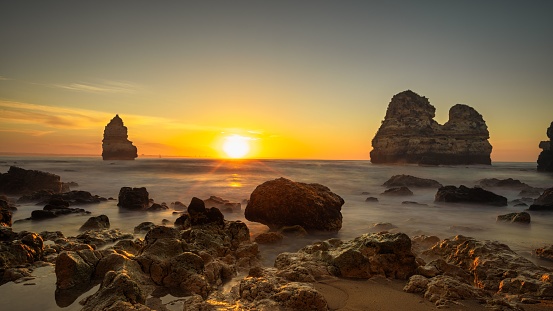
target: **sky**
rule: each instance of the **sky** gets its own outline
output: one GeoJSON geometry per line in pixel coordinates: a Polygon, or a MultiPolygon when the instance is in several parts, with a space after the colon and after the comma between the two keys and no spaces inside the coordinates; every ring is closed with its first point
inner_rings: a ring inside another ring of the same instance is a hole
{"type": "Polygon", "coordinates": [[[408,89],[428,98],[436,110],[436,120],[442,124],[447,121],[449,108],[458,103],[468,104],[482,114],[490,132],[493,161],[535,162],[540,152],[539,141],[547,139],[546,130],[553,120],[553,1],[346,1],[0,1],[0,153],[27,153],[100,155],[104,127],[117,113],[123,119],[131,141],[137,146],[139,155],[203,157],[224,157],[223,146],[227,137],[239,135],[250,143],[248,157],[299,159],[370,159],[371,141],[379,127],[392,96],[408,89]]]}

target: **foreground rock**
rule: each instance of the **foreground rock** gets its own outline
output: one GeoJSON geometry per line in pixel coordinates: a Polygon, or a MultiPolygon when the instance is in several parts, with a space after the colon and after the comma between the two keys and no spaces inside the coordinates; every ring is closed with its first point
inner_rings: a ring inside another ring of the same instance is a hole
{"type": "Polygon", "coordinates": [[[477,204],[497,206],[507,206],[507,198],[493,193],[493,192],[488,191],[481,188],[469,188],[462,185],[458,187],[452,186],[447,186],[439,188],[435,196],[435,201],[437,202],[460,203],[477,204]]]}
{"type": "Polygon", "coordinates": [[[300,225],[305,229],[309,231],[337,231],[341,229],[342,225],[342,220],[341,207],[344,203],[343,199],[328,188],[319,184],[309,184],[298,182],[294,182],[284,178],[280,178],[274,180],[268,181],[256,187],[251,196],[245,210],[245,217],[250,221],[259,222],[268,226],[272,229],[278,229],[284,226],[300,225]]]}
{"type": "Polygon", "coordinates": [[[13,232],[10,228],[0,227],[0,285],[10,281],[13,281],[19,278],[30,274],[29,267],[35,262],[43,260],[44,256],[44,246],[42,237],[35,233],[25,231],[18,233],[13,232]]]}
{"type": "Polygon", "coordinates": [[[100,215],[98,216],[92,217],[87,220],[80,228],[79,231],[96,230],[108,229],[110,228],[110,224],[109,219],[106,215],[100,215]]]}
{"type": "Polygon", "coordinates": [[[529,208],[530,211],[553,211],[553,188],[549,188],[544,191],[534,202],[529,208]]]}
{"type": "Polygon", "coordinates": [[[412,163],[433,165],[484,164],[491,164],[490,154],[493,148],[488,141],[489,137],[487,126],[481,115],[475,110],[467,105],[459,104],[452,107],[449,112],[449,120],[443,125],[438,124],[434,119],[435,115],[435,107],[430,104],[428,99],[408,90],[395,95],[388,106],[384,120],[372,141],[373,149],[370,153],[371,163],[412,163]]]}
{"type": "Polygon", "coordinates": [[[122,119],[117,115],[106,125],[102,142],[102,156],[103,160],[133,160],[138,156],[136,147],[128,140],[127,129],[124,125],[122,119]]]}
{"type": "Polygon", "coordinates": [[[419,292],[438,305],[461,299],[485,299],[489,305],[504,305],[510,309],[521,310],[516,305],[512,305],[499,298],[508,296],[511,301],[519,302],[525,299],[553,299],[553,285],[550,270],[536,265],[512,251],[507,245],[490,241],[479,241],[472,238],[461,236],[457,236],[453,238],[442,240],[426,251],[422,252],[423,257],[432,261],[417,270],[418,274],[412,277],[404,290],[411,292],[419,292]]]}
{"type": "Polygon", "coordinates": [[[427,188],[438,188],[443,186],[435,180],[416,177],[409,175],[405,175],[394,175],[382,185],[389,188],[398,187],[406,187],[427,188]]]}
{"type": "Polygon", "coordinates": [[[149,193],[145,187],[134,188],[130,187],[122,187],[119,192],[118,199],[118,206],[125,209],[141,211],[153,211],[151,212],[167,210],[170,208],[164,203],[159,204],[152,201],[154,200],[149,198],[149,193]]]}
{"type": "Polygon", "coordinates": [[[545,172],[553,172],[553,145],[552,141],[553,137],[553,122],[552,122],[546,133],[549,140],[540,142],[539,146],[542,150],[538,158],[537,163],[537,170],[545,172]]]}
{"type": "Polygon", "coordinates": [[[46,190],[55,193],[60,193],[63,189],[63,185],[60,176],[53,174],[36,170],[27,170],[19,167],[11,166],[7,173],[0,174],[0,194],[15,195],[23,195],[32,193],[41,190],[46,190]]]}
{"type": "Polygon", "coordinates": [[[7,201],[1,200],[0,201],[0,227],[11,227],[12,225],[12,213],[10,209],[9,210],[9,205],[7,201]]]}

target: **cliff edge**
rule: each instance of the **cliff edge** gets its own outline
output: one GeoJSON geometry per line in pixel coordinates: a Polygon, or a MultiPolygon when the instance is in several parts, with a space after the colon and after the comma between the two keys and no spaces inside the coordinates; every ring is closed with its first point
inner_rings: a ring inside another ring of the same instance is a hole
{"type": "Polygon", "coordinates": [[[393,97],[389,105],[384,119],[372,142],[373,149],[370,153],[371,163],[408,163],[434,165],[492,164],[490,156],[493,146],[488,142],[489,136],[487,126],[482,116],[472,107],[462,104],[458,104],[452,107],[449,112],[449,120],[442,126],[434,120],[435,114],[435,107],[431,105],[426,97],[420,96],[412,91],[408,90],[397,94],[393,97]]]}

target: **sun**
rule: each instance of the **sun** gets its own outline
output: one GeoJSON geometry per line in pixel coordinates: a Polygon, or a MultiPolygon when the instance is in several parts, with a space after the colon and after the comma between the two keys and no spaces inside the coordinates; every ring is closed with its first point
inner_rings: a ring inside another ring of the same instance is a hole
{"type": "Polygon", "coordinates": [[[222,148],[223,150],[229,158],[242,158],[247,155],[250,150],[249,138],[244,136],[236,135],[230,135],[225,138],[222,148]]]}

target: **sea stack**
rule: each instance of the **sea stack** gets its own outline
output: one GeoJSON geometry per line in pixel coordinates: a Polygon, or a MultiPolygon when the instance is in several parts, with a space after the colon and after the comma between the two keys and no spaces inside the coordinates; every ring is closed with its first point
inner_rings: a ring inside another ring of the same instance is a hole
{"type": "Polygon", "coordinates": [[[127,129],[123,124],[123,120],[117,115],[106,125],[104,132],[103,144],[102,145],[103,150],[102,154],[103,160],[134,160],[137,156],[137,147],[133,145],[131,141],[128,140],[127,129]]]}
{"type": "Polygon", "coordinates": [[[431,105],[426,97],[420,96],[412,91],[408,90],[395,95],[388,106],[385,118],[372,141],[373,150],[370,152],[371,162],[376,164],[387,163],[408,163],[428,165],[440,165],[491,164],[490,156],[492,147],[488,140],[489,134],[486,124],[482,116],[472,107],[462,104],[458,104],[452,107],[449,112],[449,120],[442,126],[434,120],[435,114],[435,107],[431,105]]]}
{"type": "Polygon", "coordinates": [[[553,147],[552,143],[553,129],[553,121],[550,126],[547,130],[547,137],[550,139],[547,141],[541,141],[539,146],[542,150],[538,158],[537,163],[538,163],[537,170],[547,172],[553,172],[553,147]]]}

